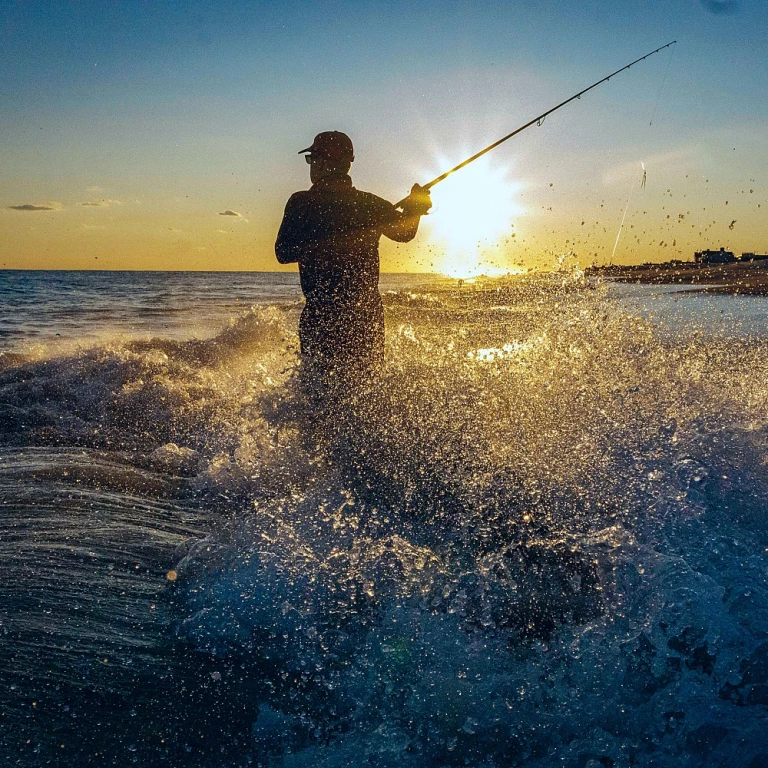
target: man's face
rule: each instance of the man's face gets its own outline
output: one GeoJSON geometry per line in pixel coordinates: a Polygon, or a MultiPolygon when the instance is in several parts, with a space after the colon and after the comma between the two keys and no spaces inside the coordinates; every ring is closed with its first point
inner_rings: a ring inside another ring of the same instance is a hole
{"type": "Polygon", "coordinates": [[[305,155],[310,166],[310,179],[313,184],[328,176],[333,176],[348,173],[350,166],[350,161],[343,161],[329,158],[317,155],[305,155]]]}
{"type": "Polygon", "coordinates": [[[308,155],[310,156],[307,156],[310,167],[310,179],[313,184],[320,180],[324,174],[324,163],[321,157],[308,155]]]}

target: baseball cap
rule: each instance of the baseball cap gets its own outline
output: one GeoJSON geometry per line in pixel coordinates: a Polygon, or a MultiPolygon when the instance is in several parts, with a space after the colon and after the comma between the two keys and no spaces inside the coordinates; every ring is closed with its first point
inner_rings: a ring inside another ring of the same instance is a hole
{"type": "Polygon", "coordinates": [[[309,153],[312,155],[322,157],[331,160],[354,160],[354,152],[351,139],[344,133],[337,131],[328,131],[317,134],[311,146],[300,151],[299,154],[309,153]]]}

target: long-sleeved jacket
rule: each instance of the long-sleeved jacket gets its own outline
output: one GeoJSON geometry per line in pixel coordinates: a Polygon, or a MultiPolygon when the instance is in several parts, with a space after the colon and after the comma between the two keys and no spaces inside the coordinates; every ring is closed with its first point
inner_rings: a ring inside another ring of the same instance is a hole
{"type": "Polygon", "coordinates": [[[277,259],[282,264],[298,262],[301,285],[306,301],[300,325],[300,335],[303,353],[327,358],[377,356],[383,354],[383,313],[378,289],[379,269],[379,240],[382,235],[399,242],[409,242],[416,234],[420,216],[401,212],[386,200],[354,188],[348,175],[323,178],[308,190],[294,193],[288,201],[275,246],[277,259]]]}

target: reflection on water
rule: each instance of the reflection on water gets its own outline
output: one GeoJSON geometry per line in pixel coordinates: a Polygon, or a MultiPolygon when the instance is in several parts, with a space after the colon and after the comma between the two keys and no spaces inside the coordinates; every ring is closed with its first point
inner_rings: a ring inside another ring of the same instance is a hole
{"type": "Polygon", "coordinates": [[[187,338],[191,335],[210,335],[230,318],[254,304],[295,301],[300,292],[297,273],[216,273],[0,271],[0,349],[11,349],[21,344],[67,340],[91,340],[119,332],[132,336],[156,334],[174,338],[187,338]]]}
{"type": "Polygon", "coordinates": [[[334,401],[324,415],[313,411],[295,372],[295,307],[263,306],[242,313],[210,339],[107,339],[89,347],[5,357],[0,372],[0,480],[6,534],[0,546],[3,633],[0,660],[3,758],[17,765],[330,766],[726,766],[755,768],[768,762],[768,664],[766,552],[768,545],[768,354],[762,338],[662,330],[631,305],[633,289],[586,284],[578,273],[465,284],[447,282],[387,292],[387,370],[375,388],[334,401]]]}
{"type": "MultiPolygon", "coordinates": [[[[42,343],[94,341],[119,333],[129,337],[144,337],[158,335],[168,338],[210,337],[228,321],[254,305],[285,304],[295,303],[301,296],[298,273],[220,272],[131,272],[25,271],[0,270],[0,352],[42,343]]],[[[420,282],[436,282],[436,276],[382,275],[381,286],[384,291],[420,282]]]]}
{"type": "Polygon", "coordinates": [[[651,285],[641,285],[615,282],[608,285],[608,295],[619,300],[622,305],[657,324],[662,332],[674,335],[684,333],[703,333],[722,336],[765,336],[768,331],[768,297],[710,293],[691,286],[651,285]]]}

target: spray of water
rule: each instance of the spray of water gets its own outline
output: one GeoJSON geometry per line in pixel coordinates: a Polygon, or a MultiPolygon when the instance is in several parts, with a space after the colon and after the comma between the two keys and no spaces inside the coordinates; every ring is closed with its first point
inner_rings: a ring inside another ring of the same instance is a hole
{"type": "MultiPolygon", "coordinates": [[[[768,507],[766,351],[759,340],[715,339],[699,332],[670,338],[617,305],[576,271],[552,275],[387,294],[388,368],[376,387],[335,398],[320,415],[292,368],[295,320],[278,309],[257,310],[211,341],[106,344],[66,357],[16,363],[0,374],[0,392],[15,421],[5,441],[52,456],[59,442],[102,457],[78,476],[101,497],[141,477],[164,484],[163,515],[202,514],[210,527],[161,564],[159,553],[139,584],[156,584],[152,600],[162,607],[162,620],[123,627],[118,657],[123,668],[164,669],[201,715],[193,725],[174,719],[175,737],[198,746],[183,758],[191,765],[339,766],[366,763],[382,766],[759,765],[768,753],[765,731],[766,650],[765,511],[768,507]],[[152,640],[139,656],[130,649],[130,637],[152,640]]],[[[23,604],[13,629],[22,648],[30,625],[52,599],[23,604]]],[[[169,702],[147,685],[121,681],[114,695],[169,702]]],[[[82,688],[65,651],[56,656],[61,685],[82,688]]],[[[51,556],[55,536],[24,554],[31,571],[51,556]]],[[[56,635],[77,643],[87,628],[62,617],[56,635]]],[[[106,607],[124,599],[97,573],[106,607]]],[[[147,738],[135,748],[146,765],[157,759],[147,738]]],[[[94,586],[83,586],[67,599],[83,605],[94,586]]],[[[19,678],[36,680],[31,650],[19,678]]],[[[91,552],[105,552],[107,534],[90,542],[91,552]]],[[[147,530],[161,524],[137,508],[147,530]]],[[[59,475],[40,490],[66,487],[59,475]]],[[[146,716],[142,734],[155,727],[146,716]]]]}

